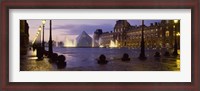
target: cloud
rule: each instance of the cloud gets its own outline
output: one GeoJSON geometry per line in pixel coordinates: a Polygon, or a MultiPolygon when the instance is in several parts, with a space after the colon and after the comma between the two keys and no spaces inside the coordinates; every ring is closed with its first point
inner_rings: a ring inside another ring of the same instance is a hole
{"type": "Polygon", "coordinates": [[[72,29],[76,27],[76,25],[55,25],[57,26],[53,27],[54,30],[59,29],[72,29]]]}
{"type": "Polygon", "coordinates": [[[56,30],[60,30],[57,32],[61,32],[59,34],[63,35],[67,34],[68,35],[78,35],[82,33],[82,31],[84,31],[91,35],[92,34],[93,34],[96,29],[101,29],[105,32],[108,31],[112,31],[114,26],[110,24],[106,24],[94,25],[71,25],[67,24],[69,25],[62,25],[56,26],[52,29],[55,31],[56,30]]]}

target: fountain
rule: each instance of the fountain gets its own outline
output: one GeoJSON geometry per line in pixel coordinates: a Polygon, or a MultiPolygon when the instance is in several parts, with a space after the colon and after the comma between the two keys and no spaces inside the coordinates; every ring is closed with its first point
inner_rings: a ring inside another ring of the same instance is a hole
{"type": "Polygon", "coordinates": [[[110,40],[110,45],[109,46],[110,48],[114,48],[117,47],[117,43],[118,44],[116,40],[116,44],[113,40],[110,40]]]}
{"type": "Polygon", "coordinates": [[[70,39],[66,37],[65,44],[64,42],[64,47],[76,47],[76,44],[74,40],[72,39],[70,39]]]}

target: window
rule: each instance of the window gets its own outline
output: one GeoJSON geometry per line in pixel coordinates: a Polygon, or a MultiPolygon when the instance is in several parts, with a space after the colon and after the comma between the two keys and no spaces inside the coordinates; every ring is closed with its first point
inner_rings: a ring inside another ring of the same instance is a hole
{"type": "Polygon", "coordinates": [[[158,37],[158,34],[156,32],[155,37],[158,37]]]}
{"type": "Polygon", "coordinates": [[[166,31],[165,34],[166,37],[170,36],[169,35],[169,31],[166,31]]]}
{"type": "Polygon", "coordinates": [[[175,28],[175,25],[173,25],[173,28],[175,28]]]}
{"type": "Polygon", "coordinates": [[[173,31],[173,36],[175,36],[175,31],[173,31]]]}

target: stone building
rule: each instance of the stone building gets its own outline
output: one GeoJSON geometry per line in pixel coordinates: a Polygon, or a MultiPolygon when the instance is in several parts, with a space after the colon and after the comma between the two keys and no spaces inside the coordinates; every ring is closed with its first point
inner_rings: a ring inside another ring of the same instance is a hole
{"type": "MultiPolygon", "coordinates": [[[[169,49],[173,49],[175,41],[175,36],[177,40],[178,47],[180,50],[180,23],[179,21],[175,22],[174,20],[161,20],[161,22],[159,22],[151,23],[150,26],[145,26],[144,29],[144,34],[145,48],[150,49],[159,49],[164,48],[169,49]]],[[[111,41],[115,42],[116,46],[119,47],[139,48],[140,48],[142,26],[133,26],[126,20],[118,20],[115,25],[114,28],[114,32],[105,32],[101,34],[99,39],[102,40],[99,42],[101,46],[106,47],[110,44],[110,40],[111,41]]]]}
{"type": "Polygon", "coordinates": [[[100,47],[110,47],[110,44],[113,39],[113,33],[105,32],[101,34],[99,39],[99,43],[100,47]]]}
{"type": "Polygon", "coordinates": [[[29,26],[26,20],[20,20],[20,55],[24,55],[27,54],[27,49],[29,45],[29,26]]]}
{"type": "Polygon", "coordinates": [[[101,36],[103,32],[102,29],[97,29],[94,33],[93,37],[93,41],[92,44],[93,42],[93,47],[99,47],[99,42],[100,34],[101,36]]]}

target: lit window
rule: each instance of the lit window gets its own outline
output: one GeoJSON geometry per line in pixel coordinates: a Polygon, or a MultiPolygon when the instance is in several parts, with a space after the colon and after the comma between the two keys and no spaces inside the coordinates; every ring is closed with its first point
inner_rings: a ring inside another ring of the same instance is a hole
{"type": "Polygon", "coordinates": [[[175,36],[175,31],[173,31],[173,36],[175,36]]]}
{"type": "Polygon", "coordinates": [[[169,35],[169,31],[166,31],[165,34],[166,37],[170,36],[169,35]]]}
{"type": "Polygon", "coordinates": [[[175,25],[173,25],[173,28],[175,28],[175,25]]]}

